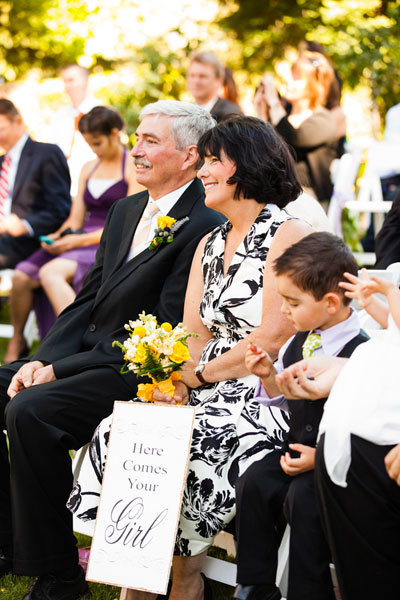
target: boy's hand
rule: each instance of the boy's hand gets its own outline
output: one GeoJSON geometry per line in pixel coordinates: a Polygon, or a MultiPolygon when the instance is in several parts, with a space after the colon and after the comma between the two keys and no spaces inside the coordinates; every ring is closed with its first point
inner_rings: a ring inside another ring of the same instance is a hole
{"type": "Polygon", "coordinates": [[[385,457],[385,464],[388,475],[400,486],[400,443],[390,450],[388,454],[385,457]]]}
{"type": "Polygon", "coordinates": [[[245,357],[245,365],[248,370],[253,374],[261,378],[268,378],[273,371],[273,363],[268,353],[258,346],[254,344],[250,344],[246,352],[245,357]]]}
{"type": "Polygon", "coordinates": [[[314,469],[315,463],[315,457],[316,449],[312,447],[301,444],[290,444],[289,447],[302,455],[298,458],[292,458],[288,452],[281,456],[280,463],[283,470],[288,476],[296,476],[300,474],[314,469]]]}

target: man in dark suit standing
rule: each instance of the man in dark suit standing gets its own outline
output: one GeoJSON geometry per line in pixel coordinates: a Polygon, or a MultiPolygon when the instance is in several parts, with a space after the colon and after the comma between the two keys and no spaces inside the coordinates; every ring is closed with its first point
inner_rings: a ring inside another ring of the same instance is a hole
{"type": "Polygon", "coordinates": [[[200,136],[215,124],[208,112],[193,104],[162,100],[143,109],[135,146],[132,151],[137,169],[137,180],[149,190],[121,200],[114,204],[108,216],[95,263],[75,300],[59,317],[55,325],[30,361],[13,363],[0,368],[0,402],[6,417],[1,419],[0,430],[8,429],[11,470],[10,474],[4,433],[0,439],[0,545],[3,555],[0,559],[0,575],[12,569],[16,573],[40,576],[26,596],[26,600],[74,600],[88,591],[83,572],[78,565],[76,542],[72,532],[72,518],[65,506],[72,484],[70,449],[80,447],[89,441],[97,424],[112,411],[114,400],[127,400],[135,396],[137,384],[135,374],[120,375],[122,356],[120,350],[111,346],[114,339],[123,340],[128,336],[123,325],[143,311],[157,315],[159,322],[168,321],[175,324],[182,319],[184,298],[192,257],[198,243],[204,234],[223,222],[223,216],[205,207],[203,185],[196,177],[198,162],[197,142],[200,136]],[[177,220],[178,228],[171,243],[159,245],[154,251],[149,248],[158,216],[167,214],[177,220]]]}
{"type": "Polygon", "coordinates": [[[213,52],[198,52],[192,55],[187,77],[187,86],[197,105],[201,106],[209,111],[214,119],[219,122],[227,118],[233,114],[243,114],[239,106],[236,104],[219,96],[218,93],[223,83],[224,75],[224,68],[218,57],[213,52]]]}
{"type": "Polygon", "coordinates": [[[12,268],[19,262],[34,252],[40,245],[38,237],[55,231],[68,216],[70,209],[70,177],[67,162],[61,150],[56,145],[35,142],[26,134],[22,118],[13,103],[6,99],[0,99],[0,146],[7,153],[0,157],[0,268],[12,268]]]}
{"type": "Polygon", "coordinates": [[[375,246],[376,260],[375,269],[386,269],[390,264],[400,261],[400,194],[399,192],[393,201],[393,204],[385,219],[384,223],[375,240],[375,246]]]}

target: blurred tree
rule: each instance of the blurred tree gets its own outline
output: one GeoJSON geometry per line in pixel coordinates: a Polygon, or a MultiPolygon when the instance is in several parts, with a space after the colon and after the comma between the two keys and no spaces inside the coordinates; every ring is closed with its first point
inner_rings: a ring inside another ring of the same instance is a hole
{"type": "Polygon", "coordinates": [[[129,62],[125,61],[118,65],[131,70],[131,82],[105,88],[98,93],[106,103],[115,107],[122,115],[126,124],[126,130],[132,144],[133,142],[132,135],[136,129],[139,122],[138,118],[141,108],[147,104],[162,99],[179,99],[185,88],[185,49],[173,52],[163,38],[148,40],[146,45],[137,51],[133,58],[129,62]]]}
{"type": "Polygon", "coordinates": [[[71,24],[84,20],[89,13],[83,0],[1,0],[0,5],[0,75],[6,83],[12,81],[24,75],[31,67],[39,67],[45,72],[53,73],[61,67],[74,62],[83,52],[85,41],[75,31],[71,24]]]}
{"type": "Polygon", "coordinates": [[[219,4],[227,14],[218,22],[242,47],[243,67],[250,72],[262,72],[273,67],[275,61],[281,59],[286,48],[298,46],[301,41],[313,41],[321,43],[343,79],[345,85],[354,88],[360,83],[369,85],[382,115],[392,105],[400,102],[400,0],[271,0],[262,3],[257,0],[219,0],[219,4]]]}

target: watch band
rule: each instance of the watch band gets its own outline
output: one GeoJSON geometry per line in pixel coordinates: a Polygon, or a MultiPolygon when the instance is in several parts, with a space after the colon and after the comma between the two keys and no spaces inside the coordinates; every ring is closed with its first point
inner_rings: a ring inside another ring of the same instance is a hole
{"type": "Polygon", "coordinates": [[[206,381],[202,374],[201,370],[200,372],[195,372],[196,375],[201,384],[206,385],[210,384],[208,383],[210,382],[206,381]]]}
{"type": "Polygon", "coordinates": [[[206,385],[210,383],[203,377],[203,374],[202,374],[205,368],[205,363],[200,363],[196,366],[198,367],[195,367],[194,372],[201,384],[206,385]]]}

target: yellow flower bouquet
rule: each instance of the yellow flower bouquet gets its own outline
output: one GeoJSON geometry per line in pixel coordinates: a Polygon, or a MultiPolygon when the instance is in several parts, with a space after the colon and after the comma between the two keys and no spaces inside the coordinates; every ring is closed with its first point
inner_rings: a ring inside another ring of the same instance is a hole
{"type": "Polygon", "coordinates": [[[132,371],[139,376],[149,376],[153,383],[139,384],[137,396],[148,402],[152,401],[154,389],[157,388],[162,392],[173,396],[175,391],[174,381],[181,379],[179,372],[186,361],[190,359],[190,355],[186,338],[197,335],[188,332],[181,322],[174,328],[167,321],[159,326],[155,316],[142,312],[136,320],[125,324],[125,329],[129,332],[129,336],[124,342],[114,341],[112,346],[117,346],[122,350],[125,362],[121,370],[122,375],[132,371]]]}

